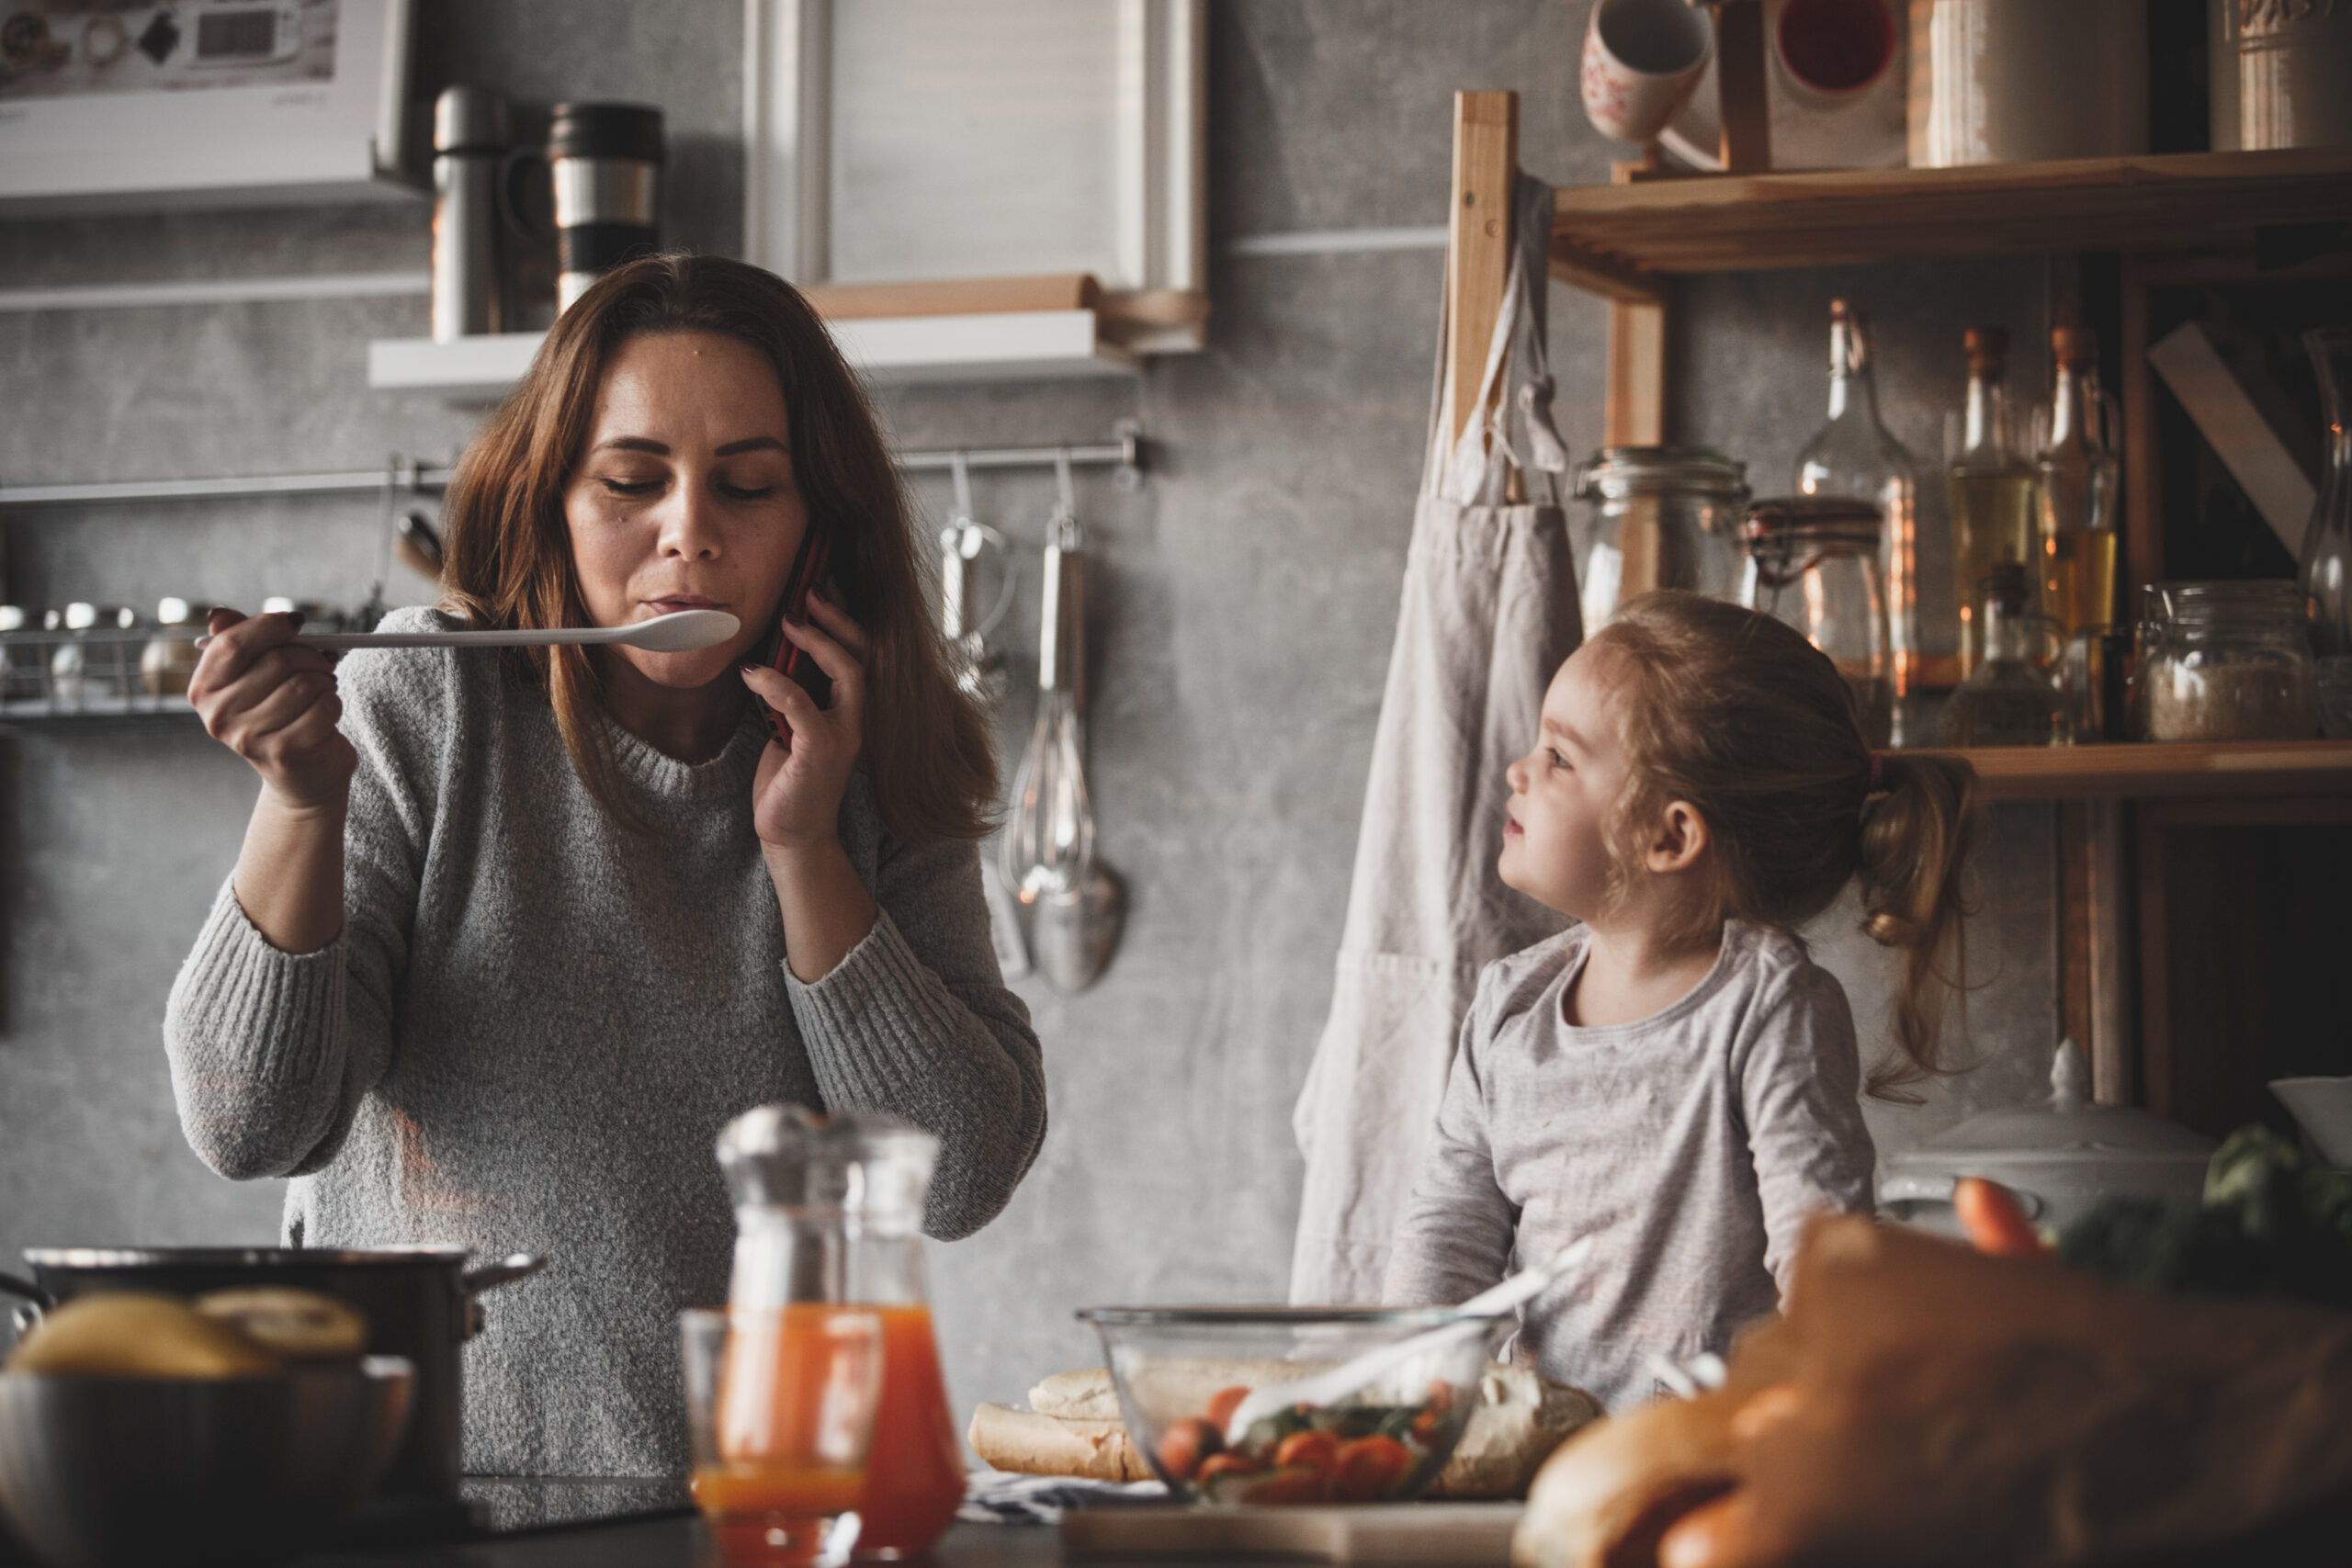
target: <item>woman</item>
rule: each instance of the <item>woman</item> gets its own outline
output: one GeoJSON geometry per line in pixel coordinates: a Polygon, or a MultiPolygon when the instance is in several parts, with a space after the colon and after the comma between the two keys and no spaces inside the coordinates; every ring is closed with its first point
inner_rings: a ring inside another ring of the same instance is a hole
{"type": "Polygon", "coordinates": [[[932,1130],[944,1145],[925,1228],[943,1239],[968,1235],[1000,1212],[1035,1154],[1046,1122],[1040,1052],[1023,1004],[1001,986],[974,850],[996,784],[984,723],[953,684],[922,595],[909,517],[871,413],[820,322],[788,285],[741,263],[663,255],[617,268],[562,314],[523,383],[474,444],[447,497],[446,613],[401,611],[390,626],[615,625],[704,606],[741,619],[730,644],[679,655],[621,649],[364,652],[341,665],[293,644],[295,617],[220,613],[189,694],[211,733],[253,763],[263,786],[238,862],[173,990],[164,1032],[185,1133],[199,1156],[232,1179],[291,1175],[285,1231],[298,1247],[446,1243],[548,1254],[548,1273],[500,1292],[468,1360],[466,1466],[507,1473],[650,1474],[683,1470],[675,1313],[725,1299],[733,1228],[711,1150],[724,1121],[768,1100],[889,1111],[932,1130]],[[807,529],[829,530],[832,582],[784,633],[833,679],[830,708],[746,655],[780,619],[786,577],[807,529]],[[773,739],[756,695],[780,711],[790,742],[773,739]]]}

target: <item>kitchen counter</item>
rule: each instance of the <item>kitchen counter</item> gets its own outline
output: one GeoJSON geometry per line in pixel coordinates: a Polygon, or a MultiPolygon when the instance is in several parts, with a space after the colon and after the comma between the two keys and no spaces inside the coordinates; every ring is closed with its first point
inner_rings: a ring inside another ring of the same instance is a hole
{"type": "MultiPolygon", "coordinates": [[[[715,1568],[715,1558],[707,1557],[699,1521],[691,1517],[671,1517],[558,1529],[397,1553],[317,1556],[303,1559],[297,1568],[715,1568]]],[[[1065,1561],[1059,1533],[1051,1527],[968,1523],[956,1525],[927,1560],[940,1568],[1052,1568],[1065,1561]]],[[[1181,1559],[1156,1559],[1159,1568],[1182,1568],[1181,1559]]],[[[1230,1568],[1239,1560],[1221,1557],[1216,1561],[1230,1568]]]]}
{"type": "MultiPolygon", "coordinates": [[[[405,1551],[318,1555],[304,1559],[294,1568],[718,1568],[696,1518],[688,1514],[553,1529],[405,1551]]],[[[1047,1526],[959,1523],[925,1561],[938,1568],[1059,1568],[1066,1561],[1132,1565],[1147,1568],[1302,1568],[1298,1559],[1249,1559],[1231,1555],[1151,1558],[1078,1558],[1066,1553],[1058,1530],[1047,1526]]],[[[2352,1527],[2352,1497],[2346,1497],[2230,1545],[2142,1560],[2138,1568],[2243,1568],[2249,1561],[2268,1568],[2316,1568],[2341,1563],[2344,1530],[2352,1527]]]]}

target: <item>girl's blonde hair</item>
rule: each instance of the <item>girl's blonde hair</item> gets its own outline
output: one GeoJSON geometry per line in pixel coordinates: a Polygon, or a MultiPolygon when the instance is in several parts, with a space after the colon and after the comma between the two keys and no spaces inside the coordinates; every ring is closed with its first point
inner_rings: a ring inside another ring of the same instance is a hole
{"type": "Polygon", "coordinates": [[[1951,1069],[1940,1052],[1945,993],[1960,991],[1964,966],[1961,874],[1974,845],[1975,773],[1961,758],[1872,752],[1862,732],[1855,694],[1829,659],[1792,628],[1767,615],[1693,593],[1662,591],[1634,600],[1589,641],[1611,655],[1630,778],[1609,832],[1623,879],[1628,851],[1677,799],[1695,807],[1711,833],[1710,886],[1685,913],[1690,935],[1713,930],[1726,916],[1791,931],[1833,905],[1849,880],[1860,877],[1868,936],[1904,955],[1894,1022],[1897,1056],[1870,1072],[1871,1093],[1898,1100],[1900,1087],[1951,1069]]]}

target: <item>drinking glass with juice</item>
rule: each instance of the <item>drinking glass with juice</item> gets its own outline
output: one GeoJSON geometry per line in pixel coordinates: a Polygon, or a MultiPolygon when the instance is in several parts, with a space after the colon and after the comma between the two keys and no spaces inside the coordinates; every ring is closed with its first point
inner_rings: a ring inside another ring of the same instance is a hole
{"type": "Polygon", "coordinates": [[[854,1513],[865,1477],[883,1370],[883,1325],[875,1314],[811,1303],[725,1313],[692,1310],[682,1316],[682,1342],[694,1466],[690,1487],[727,1568],[820,1568],[844,1561],[858,1527],[854,1513]]]}

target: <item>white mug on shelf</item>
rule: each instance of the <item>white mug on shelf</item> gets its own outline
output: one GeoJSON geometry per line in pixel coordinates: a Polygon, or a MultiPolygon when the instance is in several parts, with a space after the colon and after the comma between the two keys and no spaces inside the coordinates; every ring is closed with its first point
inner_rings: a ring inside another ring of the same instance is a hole
{"type": "Polygon", "coordinates": [[[1606,137],[1632,142],[1652,142],[1685,105],[1704,72],[1713,50],[1713,28],[1709,11],[1681,0],[1597,0],[1591,10],[1581,57],[1580,95],[1589,121],[1606,137]]]}

